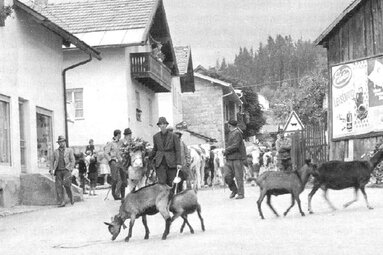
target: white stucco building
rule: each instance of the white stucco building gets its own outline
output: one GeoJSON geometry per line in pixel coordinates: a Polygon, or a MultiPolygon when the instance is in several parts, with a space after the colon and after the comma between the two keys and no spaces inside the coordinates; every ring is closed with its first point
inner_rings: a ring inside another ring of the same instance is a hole
{"type": "Polygon", "coordinates": [[[73,43],[85,56],[90,55],[100,59],[98,52],[46,17],[43,12],[29,5],[30,1],[15,0],[11,1],[0,0],[0,6],[12,6],[13,14],[5,20],[4,26],[0,26],[0,157],[0,206],[11,206],[19,203],[20,178],[20,174],[48,173],[51,157],[58,135],[65,135],[65,125],[64,88],[62,78],[62,71],[65,67],[63,60],[62,44],[73,43]]]}
{"type": "MultiPolygon", "coordinates": [[[[178,87],[177,81],[173,81],[172,77],[177,76],[178,72],[174,51],[163,4],[161,0],[115,0],[91,1],[71,2],[59,4],[49,4],[46,8],[58,21],[71,32],[101,52],[103,60],[89,63],[68,72],[67,83],[67,100],[70,104],[69,138],[71,146],[86,146],[90,138],[94,139],[95,144],[101,147],[111,140],[114,130],[119,128],[122,132],[128,126],[132,131],[134,137],[141,137],[150,142],[154,133],[158,131],[157,122],[159,117],[157,92],[170,92],[173,87],[178,87]]],[[[64,51],[64,61],[67,66],[87,58],[82,52],[74,49],[64,51]]]]}

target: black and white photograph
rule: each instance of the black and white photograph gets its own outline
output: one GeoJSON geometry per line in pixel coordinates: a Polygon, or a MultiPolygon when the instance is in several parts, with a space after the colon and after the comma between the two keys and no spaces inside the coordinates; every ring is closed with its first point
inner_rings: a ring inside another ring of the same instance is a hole
{"type": "Polygon", "coordinates": [[[383,235],[383,82],[383,0],[0,0],[0,255],[59,255],[63,254],[86,255],[124,254],[205,255],[329,255],[375,255],[380,254],[379,238],[383,235]]]}

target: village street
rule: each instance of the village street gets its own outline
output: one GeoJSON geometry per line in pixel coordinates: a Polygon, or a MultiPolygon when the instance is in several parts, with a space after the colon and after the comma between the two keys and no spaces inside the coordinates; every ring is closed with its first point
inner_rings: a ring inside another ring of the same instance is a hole
{"type": "MultiPolygon", "coordinates": [[[[229,200],[229,189],[202,190],[198,193],[207,232],[203,232],[196,214],[190,215],[189,220],[195,231],[193,236],[186,227],[183,234],[178,233],[181,223],[179,218],[172,226],[167,241],[160,240],[165,223],[159,215],[148,217],[148,223],[151,233],[149,240],[144,240],[144,230],[141,220],[137,220],[129,243],[123,242],[128,230],[122,231],[115,241],[111,241],[109,232],[103,222],[109,221],[111,216],[118,212],[119,202],[108,199],[104,201],[106,190],[100,191],[96,197],[86,197],[85,201],[61,208],[44,209],[39,211],[0,218],[0,254],[124,254],[287,254],[379,254],[380,246],[379,237],[383,235],[383,189],[373,188],[366,189],[371,203],[376,209],[368,211],[362,198],[348,209],[342,209],[342,204],[353,198],[353,191],[349,189],[341,191],[329,191],[329,197],[339,210],[332,213],[324,201],[320,190],[314,197],[313,204],[314,214],[301,217],[296,206],[292,209],[287,217],[276,218],[271,212],[264,200],[263,209],[266,220],[261,220],[257,212],[258,187],[246,186],[246,198],[242,200],[229,200]]],[[[290,196],[280,196],[271,200],[277,210],[281,215],[290,202],[290,196]]],[[[304,212],[307,212],[307,199],[308,189],[301,194],[304,212]]]]}

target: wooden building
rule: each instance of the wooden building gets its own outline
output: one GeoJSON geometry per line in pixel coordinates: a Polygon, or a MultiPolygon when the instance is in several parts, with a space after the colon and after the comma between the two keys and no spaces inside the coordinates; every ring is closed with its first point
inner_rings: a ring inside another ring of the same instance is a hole
{"type": "Polygon", "coordinates": [[[383,0],[354,0],[341,14],[315,41],[316,45],[321,45],[327,49],[329,74],[330,81],[329,86],[329,124],[328,129],[330,149],[330,159],[349,160],[360,159],[361,155],[374,148],[375,144],[382,139],[383,131],[383,0]]]}

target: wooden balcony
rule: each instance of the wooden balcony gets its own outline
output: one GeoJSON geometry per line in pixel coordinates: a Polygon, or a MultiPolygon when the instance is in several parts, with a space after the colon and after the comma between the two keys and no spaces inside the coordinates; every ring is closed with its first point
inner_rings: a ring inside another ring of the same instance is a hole
{"type": "Polygon", "coordinates": [[[146,52],[144,53],[130,53],[131,67],[131,73],[132,77],[138,81],[151,89],[155,92],[171,92],[171,72],[169,68],[165,66],[162,62],[158,61],[150,52],[146,52]]]}

